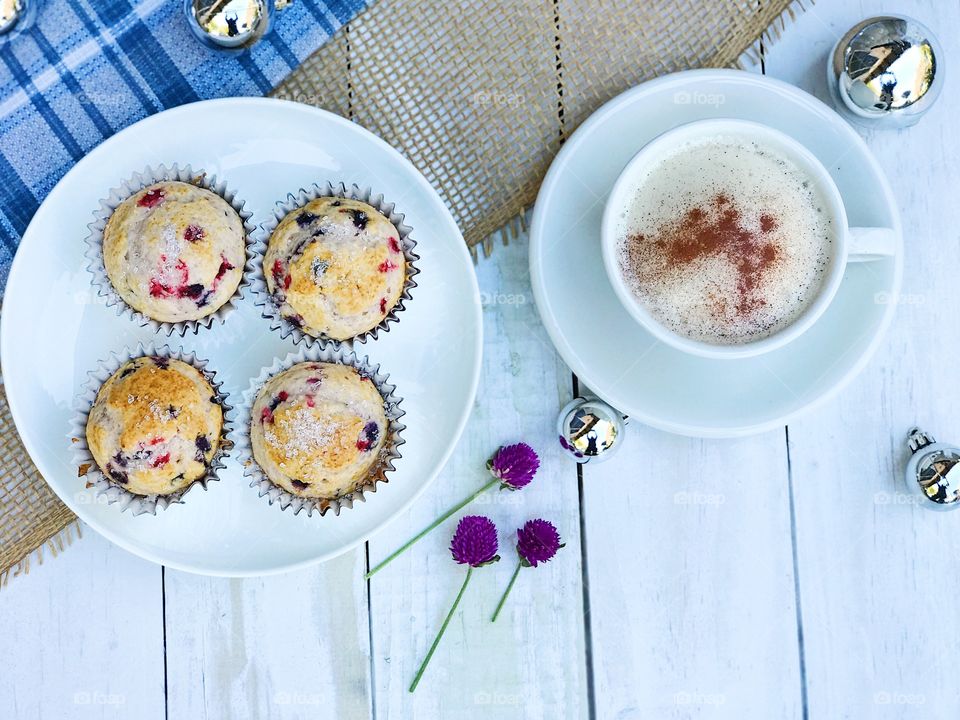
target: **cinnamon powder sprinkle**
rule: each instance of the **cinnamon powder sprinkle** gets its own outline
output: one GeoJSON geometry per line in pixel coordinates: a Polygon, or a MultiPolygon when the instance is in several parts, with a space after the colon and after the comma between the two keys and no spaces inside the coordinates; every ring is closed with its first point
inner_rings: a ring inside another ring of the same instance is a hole
{"type": "MultiPolygon", "coordinates": [[[[759,290],[764,278],[780,259],[780,249],[769,237],[781,224],[771,213],[763,213],[759,219],[759,231],[746,225],[740,210],[725,194],[717,193],[710,198],[707,204],[690,208],[679,219],[669,222],[658,228],[655,238],[648,238],[641,234],[634,234],[628,238],[628,247],[638,248],[650,241],[663,254],[665,273],[687,265],[702,258],[724,254],[737,272],[737,292],[734,310],[738,317],[748,317],[767,304],[759,290]]],[[[721,302],[715,309],[718,316],[726,315],[726,303],[721,302]]]]}

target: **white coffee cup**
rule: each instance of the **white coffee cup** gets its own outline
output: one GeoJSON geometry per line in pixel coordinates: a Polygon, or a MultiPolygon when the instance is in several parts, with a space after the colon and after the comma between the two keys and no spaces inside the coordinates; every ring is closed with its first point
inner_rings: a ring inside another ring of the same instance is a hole
{"type": "Polygon", "coordinates": [[[603,259],[609,280],[621,303],[637,322],[659,340],[682,351],[711,358],[739,358],[757,355],[786,345],[811,327],[827,308],[838,290],[848,262],[874,261],[895,254],[896,236],[892,229],[849,227],[841,195],[830,174],[818,159],[800,143],[782,132],[755,122],[733,119],[713,119],[688,123],[663,133],[644,146],[627,164],[616,181],[606,203],[602,221],[601,239],[603,259]],[[770,148],[791,161],[823,192],[824,210],[836,231],[831,245],[832,254],[819,289],[799,317],[790,324],[769,336],[738,344],[714,344],[685,337],[661,324],[633,293],[622,274],[618,253],[621,228],[619,218],[635,197],[639,185],[649,171],[678,148],[692,142],[719,136],[744,138],[770,148]]]}

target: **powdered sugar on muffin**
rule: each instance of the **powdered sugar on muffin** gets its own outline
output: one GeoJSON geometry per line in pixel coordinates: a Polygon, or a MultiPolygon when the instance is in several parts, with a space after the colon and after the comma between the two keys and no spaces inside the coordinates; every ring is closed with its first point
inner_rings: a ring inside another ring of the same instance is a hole
{"type": "Polygon", "coordinates": [[[380,467],[388,433],[388,422],[382,397],[374,384],[354,367],[332,363],[302,362],[271,378],[258,393],[251,412],[251,445],[254,460],[273,483],[293,494],[301,497],[333,499],[344,496],[363,486],[380,467]]]}

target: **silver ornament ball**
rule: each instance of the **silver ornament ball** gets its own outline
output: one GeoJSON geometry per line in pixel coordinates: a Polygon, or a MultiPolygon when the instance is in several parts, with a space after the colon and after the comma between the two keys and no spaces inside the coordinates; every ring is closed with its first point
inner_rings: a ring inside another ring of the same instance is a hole
{"type": "Polygon", "coordinates": [[[920,22],[905,16],[890,15],[866,19],[855,26],[840,39],[828,59],[828,84],[838,109],[849,119],[859,124],[874,127],[900,128],[912,125],[933,105],[944,84],[944,56],[940,45],[933,33],[920,22]]]}
{"type": "Polygon", "coordinates": [[[27,29],[32,25],[35,18],[37,0],[0,0],[0,42],[6,41],[27,29]]]}
{"type": "Polygon", "coordinates": [[[23,8],[21,0],[0,0],[0,34],[5,34],[15,27],[21,16],[23,8]]]}
{"type": "Polygon", "coordinates": [[[912,453],[906,467],[905,476],[906,483],[911,490],[925,499],[924,506],[936,510],[949,510],[960,508],[960,448],[944,443],[938,443],[932,436],[918,428],[912,428],[908,435],[908,445],[912,453]]]}
{"type": "Polygon", "coordinates": [[[243,50],[255,44],[268,30],[274,4],[269,0],[185,0],[185,8],[189,25],[194,33],[205,45],[219,49],[243,50]]]}
{"type": "Polygon", "coordinates": [[[625,436],[626,417],[606,403],[596,398],[588,398],[578,397],[567,404],[560,412],[557,429],[561,446],[569,456],[579,463],[607,460],[619,447],[625,436]]]}

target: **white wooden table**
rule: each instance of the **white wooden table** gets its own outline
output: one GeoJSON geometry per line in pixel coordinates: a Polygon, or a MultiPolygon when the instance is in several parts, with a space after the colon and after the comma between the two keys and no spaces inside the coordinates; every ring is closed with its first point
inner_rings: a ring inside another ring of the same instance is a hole
{"type": "MultiPolygon", "coordinates": [[[[944,440],[960,439],[960,395],[956,383],[960,298],[955,291],[960,233],[959,99],[952,77],[936,108],[917,127],[903,132],[866,132],[897,193],[906,231],[905,298],[889,335],[869,367],[842,395],[790,427],[738,441],[698,441],[631,425],[626,446],[611,462],[578,469],[554,447],[557,410],[574,395],[575,381],[548,341],[532,303],[524,238],[497,251],[477,267],[485,303],[485,354],[480,392],[469,427],[451,462],[417,507],[360,548],[322,566],[283,576],[243,580],[207,578],[162,569],[114,547],[90,531],[63,555],[14,580],[0,594],[0,719],[131,718],[602,718],[960,718],[960,637],[955,619],[960,587],[960,514],[935,514],[909,503],[900,479],[906,429],[917,422],[944,440]],[[567,544],[553,563],[522,574],[502,618],[493,626],[487,620],[513,568],[512,543],[504,552],[507,561],[478,572],[416,695],[406,689],[459,587],[463,571],[448,558],[452,520],[367,584],[362,574],[410,534],[482,482],[484,460],[499,444],[525,438],[543,452],[544,466],[534,485],[522,492],[486,496],[472,509],[493,515],[503,530],[539,515],[556,521],[567,544]]],[[[960,64],[960,5],[954,0],[821,0],[764,53],[763,71],[825,97],[824,57],[839,35],[861,18],[885,11],[912,14],[938,30],[952,73],[960,64]]]]}

